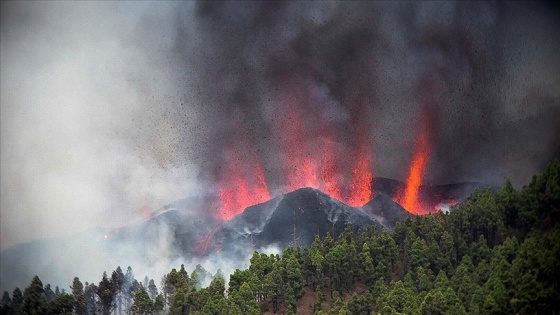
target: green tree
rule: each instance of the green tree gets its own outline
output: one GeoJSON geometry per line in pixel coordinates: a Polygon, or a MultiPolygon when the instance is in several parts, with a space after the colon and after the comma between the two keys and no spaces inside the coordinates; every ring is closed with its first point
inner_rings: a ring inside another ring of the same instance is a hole
{"type": "Polygon", "coordinates": [[[218,270],[208,287],[208,291],[211,296],[216,297],[224,297],[225,287],[225,280],[223,274],[220,269],[218,270]]]}
{"type": "Polygon", "coordinates": [[[339,314],[339,311],[344,307],[344,303],[338,291],[334,291],[333,293],[332,291],[332,297],[331,310],[329,311],[329,315],[334,315],[339,314]]]}
{"type": "Polygon", "coordinates": [[[423,267],[418,267],[416,271],[416,285],[419,293],[420,292],[427,292],[431,290],[432,286],[432,284],[429,279],[423,267]]]}
{"type": "Polygon", "coordinates": [[[315,293],[317,286],[323,286],[324,272],[323,274],[324,264],[323,248],[318,235],[316,235],[313,243],[310,250],[311,268],[311,277],[312,289],[315,293]]]}
{"type": "Polygon", "coordinates": [[[158,294],[155,299],[154,302],[154,310],[155,314],[161,314],[163,313],[165,304],[164,303],[164,299],[162,294],[158,294]]]}
{"type": "Polygon", "coordinates": [[[366,313],[366,310],[363,297],[358,296],[358,295],[355,291],[348,302],[347,307],[349,313],[352,314],[360,315],[361,314],[366,313]]]}
{"type": "Polygon", "coordinates": [[[174,291],[172,296],[170,299],[171,303],[170,308],[170,314],[187,314],[188,312],[188,297],[187,293],[183,288],[179,288],[175,290],[174,291]]]}
{"type": "Polygon", "coordinates": [[[481,310],[481,314],[488,315],[497,314],[501,314],[501,311],[498,304],[497,304],[492,295],[487,295],[481,310]]]}
{"type": "Polygon", "coordinates": [[[324,300],[324,295],[322,291],[322,287],[318,286],[316,292],[316,298],[315,302],[313,306],[313,312],[315,313],[319,311],[322,311],[322,303],[324,300]]]}
{"type": "Polygon", "coordinates": [[[0,313],[5,314],[12,314],[14,313],[12,301],[8,292],[6,291],[4,291],[2,297],[0,305],[0,313]]]}
{"type": "Polygon", "coordinates": [[[22,307],[24,302],[23,297],[22,291],[17,287],[16,287],[13,292],[12,295],[12,300],[13,310],[15,314],[19,313],[22,307]]]}
{"type": "Polygon", "coordinates": [[[423,267],[425,269],[429,268],[430,264],[430,259],[429,254],[428,247],[425,241],[421,237],[417,237],[415,241],[412,244],[410,255],[410,263],[411,261],[410,269],[414,270],[419,267],[423,267]]]}
{"type": "Polygon", "coordinates": [[[94,284],[89,284],[89,286],[87,282],[85,283],[84,296],[85,300],[88,314],[97,314],[97,301],[96,294],[98,287],[94,284]]]}
{"type": "Polygon", "coordinates": [[[47,302],[47,304],[49,304],[55,299],[57,295],[55,293],[52,289],[50,284],[46,284],[44,288],[45,295],[47,302]]]}
{"type": "Polygon", "coordinates": [[[446,314],[447,308],[445,301],[445,298],[441,290],[436,290],[428,293],[424,298],[420,306],[420,313],[423,315],[441,315],[446,314]]]}
{"type": "Polygon", "coordinates": [[[72,294],[74,298],[74,314],[79,315],[83,315],[87,314],[87,310],[86,301],[84,293],[84,287],[78,277],[75,277],[73,280],[72,287],[71,285],[72,294]]]}
{"type": "Polygon", "coordinates": [[[228,315],[228,307],[226,299],[222,296],[214,296],[209,299],[209,300],[203,307],[201,313],[206,315],[228,315]]]}
{"type": "Polygon", "coordinates": [[[504,220],[504,225],[511,228],[515,228],[516,226],[519,206],[518,205],[518,195],[514,188],[509,179],[508,179],[503,187],[496,192],[496,200],[498,208],[501,213],[504,220]]]}
{"type": "Polygon", "coordinates": [[[368,288],[373,288],[374,284],[377,279],[374,267],[373,266],[373,261],[371,257],[370,249],[367,243],[364,243],[360,255],[360,262],[362,267],[364,279],[366,280],[366,284],[368,288]]]}
{"type": "Polygon", "coordinates": [[[158,293],[158,290],[156,284],[155,286],[155,281],[152,279],[150,279],[147,289],[148,289],[148,293],[151,299],[153,300],[157,297],[158,293]]]}
{"type": "Polygon", "coordinates": [[[108,279],[106,271],[104,272],[101,280],[98,286],[96,293],[99,299],[99,309],[102,315],[110,315],[112,311],[113,311],[115,307],[114,296],[116,292],[116,288],[112,282],[108,279]]]}
{"type": "Polygon", "coordinates": [[[391,308],[393,310],[399,313],[403,313],[404,312],[408,313],[412,313],[413,311],[415,299],[413,293],[405,287],[403,282],[400,279],[391,286],[390,291],[386,294],[385,298],[387,303],[391,308]]]}
{"type": "Polygon", "coordinates": [[[231,303],[238,307],[242,314],[252,315],[256,315],[260,314],[260,309],[253,295],[253,292],[248,283],[244,282],[240,287],[238,291],[233,291],[231,297],[231,303]]]}
{"type": "Polygon", "coordinates": [[[53,299],[53,301],[49,304],[48,311],[49,314],[54,314],[69,315],[73,314],[74,304],[74,298],[71,294],[61,293],[60,295],[53,299]]]}
{"type": "Polygon", "coordinates": [[[42,283],[38,276],[34,276],[33,280],[31,281],[30,286],[25,289],[23,295],[23,312],[28,315],[43,314],[47,312],[47,303],[42,283]]]}
{"type": "Polygon", "coordinates": [[[297,309],[297,300],[293,287],[290,283],[288,283],[286,289],[284,296],[285,302],[286,302],[287,312],[294,314],[296,313],[297,309]]]}
{"type": "Polygon", "coordinates": [[[295,297],[298,298],[303,295],[303,278],[300,265],[294,255],[288,255],[287,257],[283,255],[282,262],[285,262],[286,279],[286,283],[287,283],[293,288],[295,297]]]}
{"type": "Polygon", "coordinates": [[[196,280],[195,281],[195,288],[200,291],[202,284],[206,283],[206,279],[210,278],[211,274],[207,271],[199,264],[197,264],[194,271],[191,273],[191,277],[196,280]]]}
{"type": "Polygon", "coordinates": [[[143,286],[139,286],[141,287],[135,295],[133,304],[131,308],[131,313],[134,315],[150,315],[155,313],[154,304],[149,295],[146,291],[143,286]]]}
{"type": "Polygon", "coordinates": [[[236,269],[233,274],[230,275],[229,283],[228,294],[230,294],[234,291],[238,291],[243,283],[247,282],[248,283],[249,283],[251,276],[251,272],[248,270],[242,270],[236,269]]]}

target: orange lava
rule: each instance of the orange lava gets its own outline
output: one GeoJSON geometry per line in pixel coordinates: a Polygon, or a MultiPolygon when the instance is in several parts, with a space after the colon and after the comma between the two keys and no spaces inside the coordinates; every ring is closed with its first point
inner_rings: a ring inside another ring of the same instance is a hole
{"type": "Polygon", "coordinates": [[[317,165],[314,156],[315,154],[307,149],[305,141],[307,133],[303,119],[297,109],[297,102],[298,98],[297,95],[287,100],[285,107],[289,113],[285,120],[281,122],[280,128],[281,140],[281,145],[286,155],[284,160],[286,164],[284,167],[286,173],[287,185],[287,190],[292,191],[299,188],[306,187],[319,188],[319,182],[317,174],[317,165]]]}
{"type": "Polygon", "coordinates": [[[419,200],[419,190],[423,180],[427,165],[429,156],[429,150],[428,133],[426,129],[425,123],[423,123],[419,134],[416,140],[415,149],[415,153],[410,167],[409,174],[406,180],[405,188],[395,200],[398,203],[409,212],[413,214],[425,214],[430,210],[426,210],[419,200]]]}
{"type": "Polygon", "coordinates": [[[362,206],[372,199],[371,183],[373,178],[371,160],[372,153],[369,149],[366,137],[359,137],[363,140],[352,165],[350,181],[339,174],[342,170],[337,167],[337,153],[335,143],[333,139],[334,135],[327,121],[315,121],[321,116],[322,106],[308,106],[304,109],[298,106],[299,102],[312,102],[305,93],[300,86],[296,86],[279,100],[281,110],[288,114],[277,113],[279,118],[275,127],[275,132],[279,135],[280,145],[285,155],[282,161],[286,179],[283,189],[284,192],[289,192],[300,188],[307,187],[318,189],[341,201],[353,206],[362,206]]]}
{"type": "Polygon", "coordinates": [[[363,147],[357,157],[352,172],[352,180],[350,184],[350,194],[346,202],[349,206],[359,207],[364,205],[374,197],[371,188],[371,184],[373,179],[370,155],[363,147]]]}
{"type": "Polygon", "coordinates": [[[217,215],[218,218],[228,220],[240,213],[247,207],[253,205],[264,202],[270,199],[270,195],[266,181],[264,179],[264,173],[261,167],[257,164],[254,169],[254,173],[250,174],[246,174],[250,181],[244,176],[234,171],[230,175],[236,176],[229,181],[231,184],[220,189],[219,192],[221,207],[217,215]]]}
{"type": "MultiPolygon", "coordinates": [[[[343,202],[356,207],[363,206],[373,198],[371,186],[373,177],[372,166],[373,151],[367,137],[360,134],[354,138],[352,147],[346,147],[336,140],[345,135],[339,132],[330,117],[325,116],[325,105],[311,93],[303,80],[296,79],[280,89],[280,93],[276,96],[270,128],[273,144],[278,147],[278,165],[264,165],[272,168],[266,174],[275,176],[273,190],[286,193],[305,187],[318,189],[343,202]],[[347,164],[348,159],[353,159],[347,164]]],[[[215,217],[228,220],[242,212],[246,207],[266,201],[270,199],[270,192],[257,150],[246,123],[234,113],[231,122],[235,127],[236,134],[232,135],[225,151],[223,165],[218,178],[219,185],[218,189],[219,205],[215,217]]],[[[367,121],[368,115],[359,115],[354,124],[367,131],[367,125],[362,122],[367,121]]]]}
{"type": "Polygon", "coordinates": [[[330,196],[339,200],[343,200],[342,196],[341,191],[340,183],[338,182],[334,146],[331,141],[327,139],[323,141],[324,151],[324,155],[321,164],[320,180],[321,184],[321,190],[330,195],[330,196]]]}

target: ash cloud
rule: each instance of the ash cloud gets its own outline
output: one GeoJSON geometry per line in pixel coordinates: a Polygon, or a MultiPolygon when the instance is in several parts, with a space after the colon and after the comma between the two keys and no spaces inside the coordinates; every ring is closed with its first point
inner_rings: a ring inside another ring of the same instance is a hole
{"type": "MultiPolygon", "coordinates": [[[[366,132],[366,143],[373,148],[375,175],[404,179],[412,156],[415,138],[423,111],[431,117],[431,156],[426,179],[434,184],[472,180],[499,184],[509,177],[518,185],[525,183],[530,175],[541,170],[543,165],[558,155],[560,77],[555,70],[559,64],[558,12],[538,3],[458,2],[387,3],[383,2],[312,2],[234,3],[200,2],[195,7],[195,23],[189,20],[177,38],[177,50],[194,57],[195,63],[186,63],[196,72],[194,89],[200,97],[202,116],[210,130],[207,136],[212,144],[205,148],[203,156],[220,156],[223,147],[238,140],[236,126],[227,123],[231,115],[239,115],[251,132],[271,181],[280,178],[276,157],[282,153],[274,139],[280,136],[274,129],[275,119],[287,123],[278,116],[290,114],[276,96],[297,91],[297,110],[303,115],[308,133],[307,142],[313,142],[321,135],[318,131],[324,126],[334,129],[334,138],[348,155],[338,158],[337,164],[346,170],[362,139],[359,133],[366,132]],[[335,119],[322,119],[321,115],[335,111],[335,119]]],[[[225,162],[219,158],[208,162],[211,169],[225,162]]]]}

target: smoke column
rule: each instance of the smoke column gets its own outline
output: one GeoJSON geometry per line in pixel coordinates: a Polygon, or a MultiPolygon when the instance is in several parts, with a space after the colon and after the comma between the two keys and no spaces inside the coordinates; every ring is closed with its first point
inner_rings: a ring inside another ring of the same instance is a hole
{"type": "Polygon", "coordinates": [[[203,168],[210,171],[209,182],[215,182],[214,178],[235,180],[220,168],[229,163],[223,148],[242,147],[247,129],[253,144],[250,150],[258,155],[258,164],[246,159],[239,168],[263,169],[272,194],[305,186],[320,188],[353,205],[367,202],[367,198],[353,196],[355,183],[376,175],[407,180],[412,161],[418,162],[416,183],[447,183],[470,180],[499,184],[509,177],[518,185],[558,154],[560,125],[559,104],[559,76],[547,63],[558,65],[558,12],[544,5],[527,3],[463,2],[429,3],[355,2],[349,3],[327,2],[222,3],[200,2],[195,7],[195,21],[178,18],[182,31],[176,39],[177,51],[185,56],[185,68],[198,74],[192,84],[205,125],[204,146],[198,153],[204,157],[203,168]],[[416,138],[429,143],[420,161],[416,156],[416,138]],[[429,134],[424,135],[418,117],[424,114],[430,122],[429,134]],[[364,179],[352,178],[359,175],[366,174],[364,179]],[[229,116],[237,117],[234,124],[229,116]]]}

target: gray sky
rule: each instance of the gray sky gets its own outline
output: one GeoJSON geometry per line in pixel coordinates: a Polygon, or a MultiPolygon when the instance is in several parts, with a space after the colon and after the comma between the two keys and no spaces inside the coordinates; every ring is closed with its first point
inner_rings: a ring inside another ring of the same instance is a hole
{"type": "MultiPolygon", "coordinates": [[[[319,130],[325,124],[333,124],[339,145],[351,156],[356,144],[353,130],[364,128],[374,155],[374,175],[402,179],[406,178],[418,116],[426,107],[433,116],[432,155],[426,179],[437,183],[476,180],[498,184],[511,177],[518,187],[559,153],[560,52],[558,12],[542,4],[520,3],[450,2],[358,2],[347,4],[330,2],[236,3],[64,2],[2,2],[0,38],[1,146],[0,249],[39,238],[65,236],[96,226],[110,228],[125,225],[177,199],[205,194],[215,188],[228,142],[238,131],[231,117],[239,117],[253,137],[270,183],[280,185],[275,138],[273,108],[284,109],[272,101],[295,81],[304,87],[302,113],[331,113],[330,118],[318,119],[312,115],[305,118],[310,130],[319,130]],[[359,90],[368,101],[357,106],[353,100],[359,90]],[[426,89],[435,89],[425,101],[422,95],[426,89]],[[356,123],[352,117],[366,117],[356,123]]],[[[311,147],[315,138],[309,137],[304,144],[311,147]]]]}

